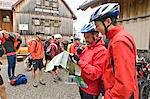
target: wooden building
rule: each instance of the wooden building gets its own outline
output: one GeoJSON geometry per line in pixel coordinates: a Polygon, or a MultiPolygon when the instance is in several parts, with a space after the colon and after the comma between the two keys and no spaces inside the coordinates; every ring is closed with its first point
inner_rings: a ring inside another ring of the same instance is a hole
{"type": "Polygon", "coordinates": [[[74,14],[64,0],[19,0],[12,6],[13,10],[13,28],[15,32],[20,32],[23,34],[27,35],[34,34],[37,32],[41,32],[47,34],[47,35],[52,34],[59,33],[63,35],[68,35],[68,36],[72,35],[73,31],[73,20],[77,19],[76,18],[75,14],[74,14]]]}
{"type": "Polygon", "coordinates": [[[104,3],[111,2],[119,2],[121,6],[121,11],[120,18],[119,22],[123,24],[126,29],[133,35],[138,49],[143,50],[150,50],[150,5],[150,0],[88,0],[81,5],[80,5],[78,9],[85,10],[90,7],[93,8],[98,6],[104,3]]]}
{"type": "Polygon", "coordinates": [[[11,8],[12,4],[15,4],[13,3],[17,1],[15,0],[11,0],[13,1],[7,0],[0,0],[0,28],[1,28],[10,32],[14,31],[13,30],[13,18],[12,14],[13,16],[11,8]]]}

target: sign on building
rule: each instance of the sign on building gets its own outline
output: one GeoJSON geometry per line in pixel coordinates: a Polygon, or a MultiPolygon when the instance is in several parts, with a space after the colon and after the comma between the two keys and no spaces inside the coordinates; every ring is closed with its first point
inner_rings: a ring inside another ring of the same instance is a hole
{"type": "Polygon", "coordinates": [[[28,24],[19,24],[19,30],[28,30],[28,24]]]}

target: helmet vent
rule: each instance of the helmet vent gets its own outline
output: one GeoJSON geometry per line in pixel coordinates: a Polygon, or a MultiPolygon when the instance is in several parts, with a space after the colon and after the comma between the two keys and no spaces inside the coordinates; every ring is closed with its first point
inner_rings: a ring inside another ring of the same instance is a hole
{"type": "Polygon", "coordinates": [[[116,5],[112,8],[115,10],[119,9],[118,8],[118,5],[116,5]]]}
{"type": "Polygon", "coordinates": [[[102,12],[105,11],[106,8],[107,10],[108,6],[105,7],[102,9],[102,12]]]}
{"type": "Polygon", "coordinates": [[[101,8],[101,6],[94,14],[94,16],[98,13],[101,8]]]}

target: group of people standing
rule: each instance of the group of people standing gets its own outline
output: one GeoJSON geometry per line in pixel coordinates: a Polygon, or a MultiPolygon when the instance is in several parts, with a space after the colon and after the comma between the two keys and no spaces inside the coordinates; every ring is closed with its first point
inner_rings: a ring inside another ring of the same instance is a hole
{"type": "MultiPolygon", "coordinates": [[[[47,63],[53,59],[53,57],[54,57],[63,51],[63,47],[61,45],[62,36],[60,34],[56,34],[53,36],[48,36],[46,40],[43,42],[40,40],[43,38],[43,34],[42,33],[38,33],[35,38],[31,39],[28,44],[28,50],[31,55],[32,59],[33,71],[33,86],[36,87],[38,86],[36,74],[37,69],[39,69],[39,83],[43,85],[45,85],[45,83],[42,77],[42,68],[46,69],[46,67],[47,63]],[[45,57],[45,64],[43,64],[43,60],[45,57]]],[[[56,82],[56,79],[61,81],[61,78],[58,76],[59,72],[59,66],[55,66],[54,70],[53,68],[52,74],[54,75],[54,82],[56,82]]]]}
{"type": "Polygon", "coordinates": [[[123,26],[117,24],[117,20],[120,12],[120,5],[117,3],[109,3],[101,5],[91,16],[90,21],[90,22],[81,29],[81,33],[85,34],[84,35],[87,46],[84,49],[80,54],[76,54],[76,53],[70,55],[71,60],[78,65],[81,69],[81,76],[89,88],[85,88],[79,87],[79,91],[80,93],[81,99],[98,99],[98,97],[101,92],[102,88],[102,84],[104,84],[104,89],[105,93],[104,95],[104,99],[139,99],[138,88],[138,84],[136,72],[136,48],[135,43],[132,36],[123,28],[123,26]],[[99,32],[103,35],[105,35],[109,40],[108,48],[105,47],[105,44],[101,36],[99,36],[99,32]]]}
{"type": "MultiPolygon", "coordinates": [[[[88,88],[79,87],[79,92],[82,99],[98,99],[99,95],[102,90],[102,86],[104,85],[105,92],[104,97],[106,99],[139,99],[138,92],[138,84],[135,65],[136,59],[136,48],[135,43],[132,36],[123,28],[123,26],[117,24],[117,20],[120,12],[120,5],[117,3],[108,3],[102,5],[91,15],[90,22],[82,28],[80,32],[84,34],[84,36],[87,46],[80,46],[78,38],[74,38],[74,42],[68,46],[68,52],[69,50],[71,60],[81,68],[81,76],[85,82],[87,84],[88,88]],[[109,40],[108,48],[106,48],[105,43],[102,37],[104,34],[109,40]],[[99,31],[102,35],[100,37],[99,31]]],[[[28,45],[28,49],[33,61],[33,86],[36,87],[38,86],[36,74],[37,69],[39,69],[39,83],[45,86],[42,76],[42,69],[52,58],[60,53],[64,50],[61,44],[61,40],[62,36],[60,34],[56,34],[53,36],[48,36],[46,41],[43,44],[41,40],[44,34],[38,34],[36,37],[29,41],[28,45]],[[44,56],[46,61],[43,65],[43,60],[44,56]]],[[[14,37],[6,33],[3,38],[1,36],[1,41],[6,49],[7,56],[8,62],[8,74],[10,80],[14,74],[15,67],[16,61],[16,55],[14,47],[13,40],[14,42],[14,37]]],[[[58,76],[59,70],[59,66],[55,66],[54,70],[51,72],[60,80],[62,79],[58,76]]],[[[19,41],[17,48],[21,44],[22,40],[18,38],[17,40],[19,41]]]]}
{"type": "MultiPolygon", "coordinates": [[[[67,49],[70,54],[69,57],[70,55],[71,60],[81,68],[81,76],[85,82],[87,84],[88,88],[79,87],[79,91],[81,98],[82,99],[98,99],[100,93],[101,93],[104,84],[105,95],[104,93],[104,98],[107,99],[137,99],[139,98],[138,93],[138,83],[137,79],[135,63],[136,61],[136,48],[135,43],[132,36],[123,28],[123,26],[117,24],[117,20],[120,12],[120,5],[117,3],[107,3],[109,4],[104,4],[102,5],[91,15],[90,22],[82,28],[80,32],[84,34],[84,37],[87,45],[85,46],[80,46],[79,40],[78,38],[74,38],[74,43],[70,44],[67,49]],[[107,45],[105,41],[104,41],[102,36],[103,35],[107,36],[105,37],[110,40],[109,41],[108,47],[107,45]],[[99,32],[103,34],[99,36],[99,32]]],[[[35,55],[34,61],[35,59],[34,70],[33,74],[38,66],[37,65],[44,57],[44,50],[46,48],[45,53],[45,57],[47,61],[46,63],[52,59],[55,56],[65,50],[61,48],[60,42],[61,36],[58,34],[50,38],[48,46],[49,45],[51,45],[49,49],[49,53],[51,57],[48,56],[46,51],[48,47],[45,47],[41,44],[37,44],[38,48],[42,48],[42,57],[38,57],[41,55],[35,55]],[[43,47],[40,47],[40,45],[43,46],[43,47]]],[[[38,49],[34,49],[36,45],[34,41],[33,46],[34,51],[32,51],[31,56],[34,57],[34,53],[32,56],[32,53],[37,51],[37,53],[40,53],[38,49]]],[[[58,70],[59,65],[58,67],[57,65],[53,71],[56,75],[57,74],[59,69],[58,70]]],[[[45,40],[45,46],[46,44],[47,40],[46,42],[45,40]]]]}

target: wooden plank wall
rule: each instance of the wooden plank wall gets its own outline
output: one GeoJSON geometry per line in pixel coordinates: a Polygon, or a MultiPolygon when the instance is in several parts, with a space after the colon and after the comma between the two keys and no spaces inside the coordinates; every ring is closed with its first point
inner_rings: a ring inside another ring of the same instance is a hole
{"type": "Polygon", "coordinates": [[[149,3],[150,5],[150,0],[119,0],[119,1],[121,4],[121,18],[123,19],[136,17],[139,16],[137,17],[141,16],[144,16],[150,13],[150,9],[149,11],[150,8],[149,3]]]}
{"type": "Polygon", "coordinates": [[[123,19],[130,18],[138,16],[142,16],[146,15],[150,13],[150,5],[149,7],[150,3],[150,0],[107,0],[107,2],[119,2],[121,6],[121,11],[120,18],[123,19]]]}

